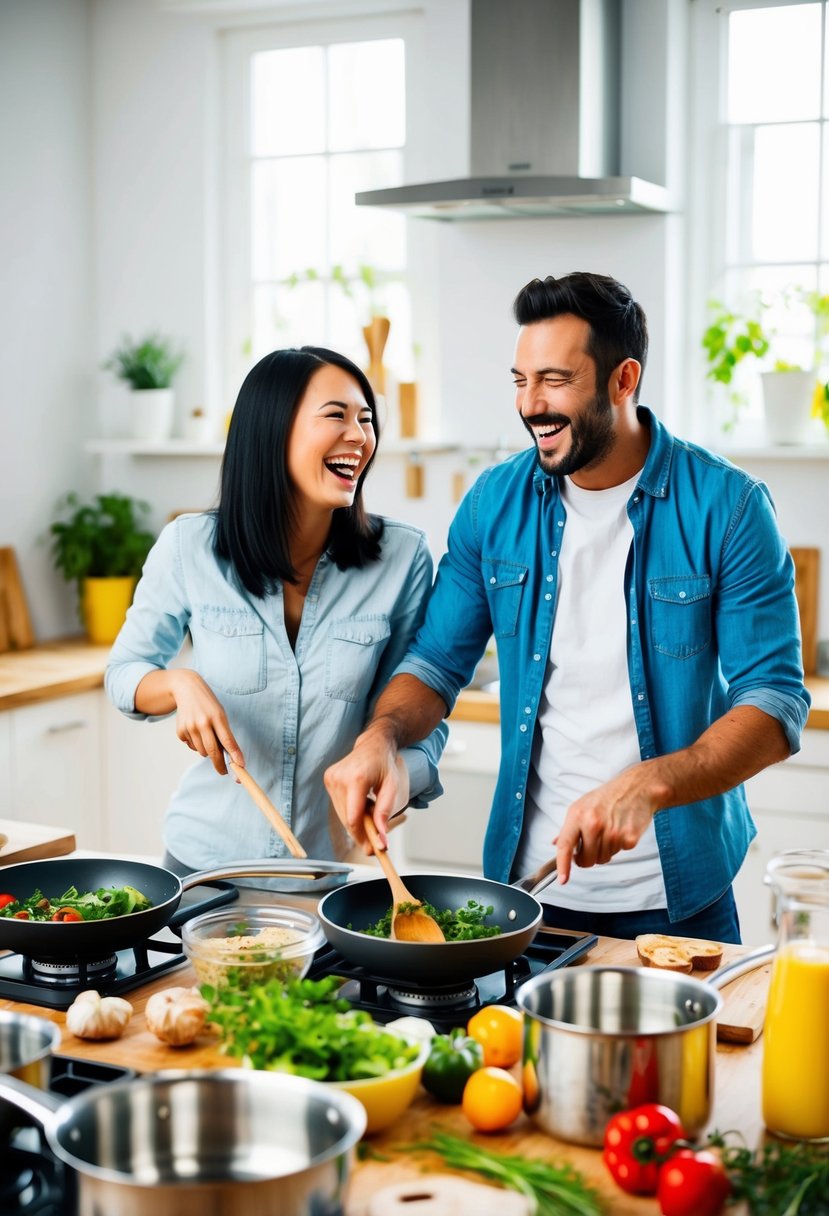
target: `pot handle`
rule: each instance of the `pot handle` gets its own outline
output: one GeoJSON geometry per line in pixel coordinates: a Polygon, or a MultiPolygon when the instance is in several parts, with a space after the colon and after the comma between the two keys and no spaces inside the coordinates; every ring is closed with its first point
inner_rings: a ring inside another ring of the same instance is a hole
{"type": "Polygon", "coordinates": [[[753,950],[722,968],[708,981],[714,987],[718,989],[738,978],[744,974],[765,964],[776,952],[776,944],[767,944],[753,950]]]}
{"type": "Polygon", "coordinates": [[[187,890],[208,881],[248,877],[282,877],[318,879],[327,875],[338,874],[346,875],[352,872],[353,867],[344,863],[321,861],[310,859],[283,858],[251,860],[230,863],[210,869],[199,871],[181,878],[182,889],[187,890]]]}
{"type": "Polygon", "coordinates": [[[557,873],[557,860],[555,856],[543,864],[534,872],[516,879],[511,885],[524,891],[531,895],[535,896],[553,882],[557,873]]]}
{"type": "Polygon", "coordinates": [[[8,1102],[31,1117],[42,1127],[50,1121],[50,1117],[64,1105],[64,1100],[55,1095],[41,1090],[10,1075],[0,1074],[0,1098],[8,1102]]]}

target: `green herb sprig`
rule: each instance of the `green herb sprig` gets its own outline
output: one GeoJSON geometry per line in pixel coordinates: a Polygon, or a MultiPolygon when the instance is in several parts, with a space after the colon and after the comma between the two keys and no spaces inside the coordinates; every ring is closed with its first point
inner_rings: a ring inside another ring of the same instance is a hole
{"type": "Polygon", "coordinates": [[[335,995],[342,981],[334,975],[319,980],[293,979],[284,984],[277,979],[249,985],[232,967],[223,986],[202,985],[200,992],[211,1006],[210,1020],[218,1027],[223,1040],[221,1051],[260,1069],[287,1072],[323,1081],[349,1081],[382,1076],[415,1060],[421,1046],[410,1043],[376,1025],[368,1013],[352,1009],[350,1002],[335,995]]]}
{"type": "Polygon", "coordinates": [[[729,1143],[723,1133],[715,1132],[709,1138],[709,1144],[719,1150],[733,1188],[732,1203],[745,1202],[752,1216],[825,1216],[829,1211],[829,1145],[821,1144],[769,1142],[757,1153],[743,1144],[729,1143]]]}
{"type": "Polygon", "coordinates": [[[587,1183],[581,1174],[569,1165],[556,1165],[548,1161],[520,1156],[497,1154],[452,1134],[435,1131],[431,1138],[407,1147],[417,1150],[431,1151],[437,1154],[452,1168],[475,1172],[504,1187],[521,1193],[531,1201],[535,1216],[600,1216],[606,1210],[598,1192],[587,1183]]]}
{"type": "MultiPolygon", "coordinates": [[[[484,924],[485,918],[493,914],[493,906],[485,906],[470,898],[466,905],[456,910],[438,909],[428,903],[422,904],[422,909],[436,920],[442,930],[447,941],[455,941],[479,939],[499,935],[502,931],[501,926],[484,924]]],[[[390,937],[393,908],[389,908],[387,912],[376,922],[361,931],[368,935],[385,938],[390,937]]],[[[400,910],[404,912],[417,905],[400,904],[400,910]]]]}

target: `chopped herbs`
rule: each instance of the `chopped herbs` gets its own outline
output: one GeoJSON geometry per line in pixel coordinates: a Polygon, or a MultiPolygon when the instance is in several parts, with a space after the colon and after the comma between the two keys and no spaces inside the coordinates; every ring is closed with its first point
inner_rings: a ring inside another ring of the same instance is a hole
{"type": "MultiPolygon", "coordinates": [[[[502,933],[501,927],[484,923],[486,917],[493,914],[493,906],[485,906],[470,898],[465,906],[456,911],[448,910],[439,910],[429,903],[423,903],[422,909],[436,920],[447,941],[459,941],[492,937],[502,933]]],[[[381,919],[361,931],[368,935],[385,938],[390,938],[393,908],[390,907],[381,919]]],[[[405,911],[416,905],[400,904],[400,910],[405,911]]]]}
{"type": "Polygon", "coordinates": [[[824,1216],[829,1210],[829,1144],[768,1142],[757,1153],[743,1145],[729,1143],[724,1135],[715,1132],[709,1138],[709,1144],[720,1150],[725,1168],[732,1185],[732,1202],[745,1202],[752,1216],[824,1216]]]}
{"type": "Polygon", "coordinates": [[[219,1029],[223,1041],[221,1050],[255,1068],[292,1073],[322,1081],[349,1081],[378,1077],[412,1063],[422,1048],[407,1041],[375,1024],[368,1013],[352,1009],[350,1002],[335,995],[342,981],[334,975],[319,980],[295,979],[283,984],[275,979],[256,984],[243,984],[231,969],[222,988],[202,984],[201,993],[211,1005],[210,1021],[219,1029]]]}

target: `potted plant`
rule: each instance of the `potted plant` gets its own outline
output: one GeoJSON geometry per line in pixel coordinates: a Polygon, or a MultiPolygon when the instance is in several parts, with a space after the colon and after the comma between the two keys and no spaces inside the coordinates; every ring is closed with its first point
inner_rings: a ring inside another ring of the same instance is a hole
{"type": "Polygon", "coordinates": [[[126,336],[102,366],[112,371],[130,387],[134,407],[131,413],[133,438],[143,441],[159,442],[169,438],[172,431],[174,406],[173,379],[183,360],[183,354],[175,349],[168,339],[154,332],[137,342],[126,336]]]}
{"type": "Polygon", "coordinates": [[[77,583],[79,595],[79,614],[90,640],[99,644],[111,644],[117,635],[131,601],[137,579],[155,538],[143,525],[141,517],[149,512],[149,504],[115,493],[97,495],[90,503],[83,503],[76,493],[70,491],[56,506],[61,517],[51,524],[52,554],[55,566],[65,579],[77,583]]]}
{"type": "Polygon", "coordinates": [[[745,393],[733,385],[738,369],[745,359],[756,359],[759,365],[767,434],[773,443],[808,443],[812,437],[812,416],[829,417],[829,410],[822,411],[822,402],[829,402],[829,385],[819,384],[817,370],[826,337],[829,333],[829,297],[799,288],[791,288],[783,292],[779,302],[785,310],[806,306],[813,315],[815,340],[813,357],[808,366],[780,357],[778,331],[767,323],[766,318],[773,305],[758,296],[752,311],[740,312],[716,300],[709,301],[709,321],[701,340],[708,364],[707,378],[728,388],[732,411],[722,428],[727,431],[733,430],[740,408],[746,401],[745,393]]]}

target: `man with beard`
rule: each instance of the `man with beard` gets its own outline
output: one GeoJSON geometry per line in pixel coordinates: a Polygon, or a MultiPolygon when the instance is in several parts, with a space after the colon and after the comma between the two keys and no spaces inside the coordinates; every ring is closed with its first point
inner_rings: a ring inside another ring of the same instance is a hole
{"type": "Polygon", "coordinates": [[[494,633],[500,668],[501,765],[484,848],[485,875],[506,882],[556,856],[558,877],[543,893],[547,923],[627,938],[654,931],[739,943],[739,922],[731,885],[755,832],[741,782],[797,750],[810,703],[803,679],[793,565],[765,486],[718,456],[674,437],[637,398],[648,345],[645,314],[624,286],[607,276],[578,273],[527,283],[513,303],[519,329],[513,371],[518,412],[534,446],[483,473],[458,508],[421,629],[350,755],[327,771],[325,781],[339,815],[353,837],[369,851],[361,820],[370,793],[381,840],[396,794],[396,751],[428,734],[451,709],[494,633]]]}

